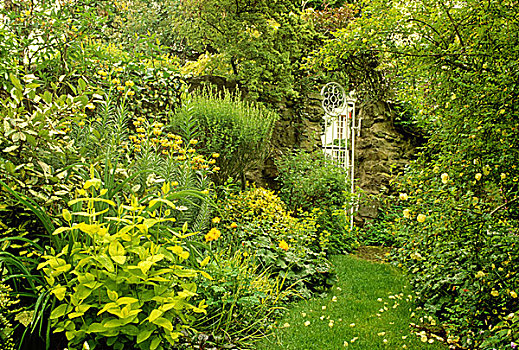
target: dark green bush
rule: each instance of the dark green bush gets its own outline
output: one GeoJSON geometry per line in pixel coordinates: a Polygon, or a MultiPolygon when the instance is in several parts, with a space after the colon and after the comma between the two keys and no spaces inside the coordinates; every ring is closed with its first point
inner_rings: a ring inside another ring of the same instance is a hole
{"type": "Polygon", "coordinates": [[[322,152],[307,153],[302,151],[295,151],[286,154],[275,162],[279,172],[278,179],[281,183],[280,196],[285,202],[290,210],[294,211],[300,208],[304,211],[310,212],[316,208],[320,209],[317,220],[321,230],[329,233],[330,247],[330,253],[338,253],[349,251],[357,245],[356,240],[353,233],[349,231],[349,210],[352,198],[349,192],[350,185],[346,171],[331,160],[325,157],[322,152]]]}

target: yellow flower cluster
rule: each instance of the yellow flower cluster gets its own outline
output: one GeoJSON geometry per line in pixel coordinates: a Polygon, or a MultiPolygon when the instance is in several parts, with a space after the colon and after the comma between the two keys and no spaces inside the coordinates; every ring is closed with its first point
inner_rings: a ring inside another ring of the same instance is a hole
{"type": "Polygon", "coordinates": [[[98,70],[97,74],[101,76],[102,80],[107,80],[110,84],[110,89],[114,88],[121,94],[125,93],[126,96],[135,96],[135,91],[131,89],[135,86],[134,82],[130,80],[125,81],[123,85],[121,81],[118,77],[119,73],[123,71],[123,67],[116,67],[108,73],[106,69],[109,68],[105,66],[105,69],[98,70]],[[111,77],[114,76],[114,78],[111,77]]]}
{"type": "Polygon", "coordinates": [[[205,236],[206,243],[207,242],[214,241],[218,239],[221,235],[221,231],[216,228],[212,228],[205,236]]]}

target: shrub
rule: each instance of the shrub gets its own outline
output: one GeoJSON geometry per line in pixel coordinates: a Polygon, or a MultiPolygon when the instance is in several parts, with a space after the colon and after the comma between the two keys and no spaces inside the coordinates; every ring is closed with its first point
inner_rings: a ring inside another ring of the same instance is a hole
{"type": "MultiPolygon", "coordinates": [[[[179,210],[170,209],[169,218],[178,220],[176,224],[170,223],[171,227],[181,227],[185,222],[194,230],[204,229],[211,209],[207,196],[203,193],[211,188],[207,169],[194,168],[195,162],[199,164],[207,162],[198,154],[187,149],[194,150],[194,146],[178,137],[168,138],[170,142],[179,141],[182,145],[169,154],[164,154],[163,144],[155,145],[152,140],[155,124],[146,122],[150,137],[146,139],[142,152],[129,153],[136,148],[129,138],[133,133],[129,127],[132,114],[127,109],[130,87],[125,85],[124,95],[120,98],[113,94],[114,86],[105,92],[100,91],[89,99],[86,83],[80,80],[76,91],[83,93],[77,97],[59,96],[46,92],[42,94],[36,93],[33,85],[23,83],[15,77],[10,76],[14,86],[11,98],[2,101],[1,146],[3,151],[0,155],[1,177],[1,203],[9,212],[5,237],[0,236],[2,247],[0,254],[1,272],[10,279],[6,282],[17,292],[24,293],[23,308],[32,315],[26,334],[39,334],[49,346],[51,340],[46,330],[50,304],[48,291],[40,287],[45,284],[42,270],[35,270],[42,255],[53,250],[59,253],[67,246],[77,243],[90,244],[87,237],[74,231],[51,235],[63,222],[62,211],[63,205],[85,190],[76,188],[78,182],[86,181],[92,186],[92,178],[96,176],[104,185],[103,193],[96,192],[103,198],[93,204],[98,211],[107,210],[100,218],[107,216],[118,217],[117,209],[107,204],[101,200],[123,203],[133,195],[144,198],[155,195],[167,181],[174,190],[170,194],[169,202],[176,203],[179,210]],[[181,152],[188,155],[185,159],[177,159],[181,152]],[[29,210],[35,215],[25,215],[29,210]],[[86,163],[92,164],[90,171],[86,163]]],[[[87,217],[78,215],[76,221],[90,224],[87,217]]]]}
{"type": "Polygon", "coordinates": [[[172,131],[188,139],[181,127],[193,120],[198,128],[197,138],[201,143],[200,147],[208,155],[215,153],[219,155],[216,164],[221,170],[213,177],[217,185],[221,185],[230,177],[235,179],[240,178],[244,187],[244,174],[256,166],[261,164],[268,154],[270,140],[275,121],[279,118],[277,114],[259,105],[241,101],[239,95],[224,91],[221,95],[206,89],[206,91],[193,94],[183,102],[183,106],[170,118],[170,124],[172,131]]]}
{"type": "MultiPolygon", "coordinates": [[[[404,208],[399,217],[394,219],[393,224],[401,246],[394,255],[398,263],[411,273],[411,282],[419,294],[417,301],[426,311],[439,319],[449,335],[448,341],[456,346],[487,349],[502,348],[517,338],[517,320],[513,315],[519,310],[517,265],[519,261],[517,228],[516,223],[509,215],[515,209],[514,200],[508,200],[500,189],[506,186],[506,176],[494,176],[486,166],[471,170],[465,166],[465,174],[455,176],[435,165],[432,169],[424,167],[419,170],[411,170],[399,182],[399,189],[403,193],[398,204],[404,208]]],[[[450,162],[457,162],[451,158],[450,162]]]]}
{"type": "Polygon", "coordinates": [[[168,225],[171,211],[177,210],[171,199],[170,186],[165,184],[159,197],[149,197],[143,202],[134,197],[126,204],[118,206],[113,202],[97,195],[107,191],[100,188],[102,180],[93,178],[85,182],[82,196],[70,202],[76,211],[63,210],[63,218],[68,224],[57,229],[53,234],[68,237],[68,244],[60,251],[47,253],[37,268],[43,270],[51,294],[55,296],[50,318],[54,332],[64,332],[70,347],[74,348],[86,341],[90,346],[104,344],[116,349],[135,347],[141,349],[160,349],[166,344],[175,344],[185,329],[190,327],[197,315],[206,313],[204,300],[193,303],[197,296],[195,278],[200,274],[206,278],[212,278],[206,273],[189,265],[190,254],[183,242],[187,235],[187,224],[180,233],[168,225]],[[100,210],[95,207],[98,202],[115,210],[116,216],[103,216],[109,209],[100,210]]]}
{"type": "Polygon", "coordinates": [[[284,203],[271,191],[261,188],[253,189],[233,195],[218,205],[223,214],[221,225],[223,232],[220,246],[230,249],[230,253],[236,253],[239,249],[255,256],[261,268],[259,272],[268,271],[285,279],[284,285],[292,287],[305,297],[309,297],[312,292],[320,291],[329,286],[334,276],[331,265],[326,258],[328,239],[327,235],[319,235],[315,218],[311,213],[299,218],[295,218],[286,211],[284,203]]]}
{"type": "Polygon", "coordinates": [[[4,350],[15,350],[15,345],[13,335],[14,328],[12,324],[9,320],[10,316],[13,312],[12,306],[18,302],[12,300],[9,294],[13,291],[7,286],[3,284],[0,284],[0,348],[4,350]]]}
{"type": "Polygon", "coordinates": [[[320,152],[307,153],[302,151],[294,151],[286,154],[275,162],[279,172],[278,179],[281,183],[280,196],[285,202],[290,210],[302,209],[309,212],[318,207],[317,221],[322,231],[329,233],[330,253],[338,253],[349,251],[357,245],[356,240],[353,233],[349,231],[348,212],[352,204],[349,192],[349,182],[346,171],[331,160],[327,158],[320,152]]]}

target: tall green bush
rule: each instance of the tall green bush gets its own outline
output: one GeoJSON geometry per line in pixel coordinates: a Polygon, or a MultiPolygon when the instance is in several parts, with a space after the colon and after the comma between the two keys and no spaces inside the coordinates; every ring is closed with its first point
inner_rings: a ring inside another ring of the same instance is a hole
{"type": "Polygon", "coordinates": [[[198,127],[197,137],[202,150],[208,154],[217,154],[216,165],[220,168],[214,179],[217,184],[223,184],[228,178],[241,179],[244,187],[244,176],[246,172],[261,164],[268,154],[271,136],[275,121],[279,118],[277,114],[257,104],[242,101],[238,94],[228,92],[218,93],[208,90],[192,94],[183,102],[183,106],[170,118],[170,125],[173,131],[183,136],[182,125],[186,125],[189,121],[193,121],[198,127]]]}

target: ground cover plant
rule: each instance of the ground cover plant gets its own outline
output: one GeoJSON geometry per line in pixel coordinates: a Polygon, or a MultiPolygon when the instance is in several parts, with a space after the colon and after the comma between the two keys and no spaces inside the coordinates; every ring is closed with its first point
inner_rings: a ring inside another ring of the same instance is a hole
{"type": "Polygon", "coordinates": [[[305,216],[295,217],[288,212],[280,198],[276,196],[273,191],[262,188],[251,188],[250,190],[229,196],[220,206],[225,212],[222,223],[227,227],[222,240],[232,253],[237,252],[253,256],[261,270],[278,275],[286,287],[290,286],[302,296],[307,297],[311,296],[313,291],[324,291],[334,278],[333,268],[327,259],[329,246],[329,239],[326,233],[318,230],[316,218],[312,213],[305,216]]]}

